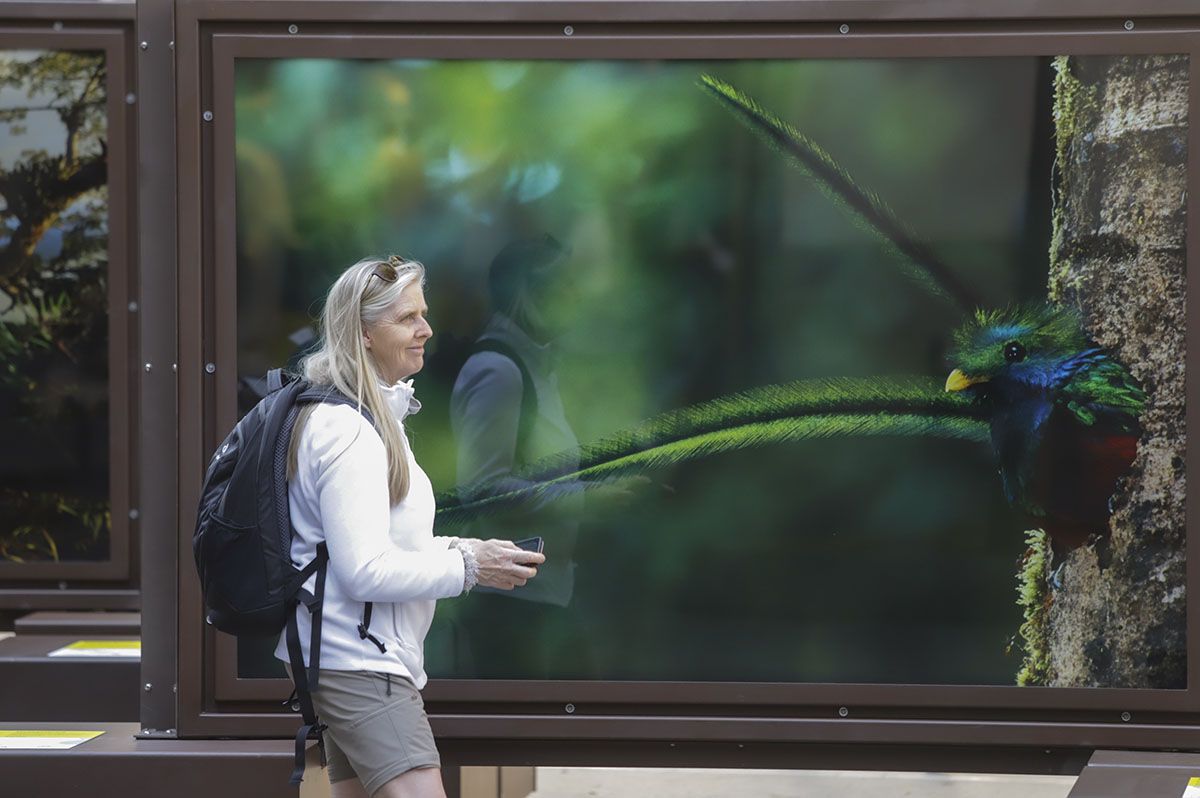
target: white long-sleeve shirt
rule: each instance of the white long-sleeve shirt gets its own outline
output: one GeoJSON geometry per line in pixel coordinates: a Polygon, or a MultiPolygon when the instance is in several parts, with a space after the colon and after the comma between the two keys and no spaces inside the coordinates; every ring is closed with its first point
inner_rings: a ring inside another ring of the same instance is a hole
{"type": "MultiPolygon", "coordinates": [[[[315,557],[317,544],[326,541],[330,557],[324,593],[320,669],[386,672],[411,679],[418,688],[425,686],[423,643],[433,618],[436,599],[460,595],[465,582],[462,554],[449,546],[451,539],[432,535],[435,508],[432,484],[405,445],[411,485],[404,501],[390,506],[385,445],[370,423],[353,406],[321,404],[313,410],[300,436],[297,474],[289,483],[290,516],[295,532],[291,547],[292,563],[301,568],[315,557]],[[385,645],[385,652],[357,633],[366,600],[375,602],[369,632],[385,645]]],[[[399,422],[419,408],[410,380],[380,389],[399,422]]],[[[309,665],[310,615],[303,607],[296,616],[305,663],[309,665]]],[[[286,631],[281,637],[274,655],[287,663],[286,631]]],[[[315,575],[304,586],[315,594],[315,575]]]]}

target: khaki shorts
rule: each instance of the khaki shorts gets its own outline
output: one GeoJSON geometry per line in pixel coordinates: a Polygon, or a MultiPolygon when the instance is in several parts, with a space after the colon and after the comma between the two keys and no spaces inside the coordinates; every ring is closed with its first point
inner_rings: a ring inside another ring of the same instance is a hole
{"type": "Polygon", "coordinates": [[[419,692],[409,679],[395,675],[362,671],[339,671],[320,669],[318,690],[312,694],[314,707],[320,721],[328,726],[324,734],[329,781],[333,783],[357,777],[369,796],[397,776],[414,769],[442,766],[419,692]]]}

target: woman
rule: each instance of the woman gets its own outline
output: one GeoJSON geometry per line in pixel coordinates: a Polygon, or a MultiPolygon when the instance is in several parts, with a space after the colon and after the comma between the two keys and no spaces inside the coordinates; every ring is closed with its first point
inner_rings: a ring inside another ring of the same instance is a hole
{"type": "MultiPolygon", "coordinates": [[[[311,562],[319,542],[328,542],[329,564],[324,596],[319,688],[313,695],[314,707],[327,728],[325,735],[329,777],[334,798],[357,796],[444,796],[439,759],[418,690],[425,685],[423,641],[431,623],[436,599],[460,595],[476,584],[507,590],[526,584],[545,557],[503,541],[434,537],[432,530],[435,510],[431,482],[413,458],[402,426],[406,416],[420,409],[409,377],[423,368],[424,345],[432,335],[423,294],[424,270],[422,264],[393,257],[386,260],[366,259],[350,267],[332,285],[323,311],[320,347],[302,361],[302,374],[313,383],[335,387],[371,413],[374,426],[353,405],[307,404],[297,419],[288,451],[290,516],[295,532],[290,553],[295,563],[311,562]],[[369,628],[362,629],[364,602],[374,602],[369,628]]],[[[300,611],[298,621],[305,661],[309,662],[309,614],[300,611]]],[[[280,638],[275,657],[288,662],[286,639],[280,638]]]]}

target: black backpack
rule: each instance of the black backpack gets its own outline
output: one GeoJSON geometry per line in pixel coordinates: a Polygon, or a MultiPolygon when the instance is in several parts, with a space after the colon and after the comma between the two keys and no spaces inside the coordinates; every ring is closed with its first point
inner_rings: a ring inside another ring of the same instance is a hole
{"type": "MultiPolygon", "coordinates": [[[[301,405],[315,403],[358,405],[355,401],[327,386],[319,387],[276,369],[267,374],[267,394],[241,420],[216,451],[206,471],[193,540],[193,551],[204,597],[207,623],[234,636],[277,636],[285,629],[295,691],[285,703],[302,712],[303,724],[296,736],[296,760],[290,783],[298,784],[303,778],[305,740],[316,739],[324,765],[323,725],[318,722],[310,695],[318,689],[322,604],[328,557],[326,543],[319,543],[316,558],[300,569],[292,563],[290,553],[294,531],[290,522],[287,479],[287,455],[292,430],[301,405]],[[305,669],[295,614],[302,603],[311,614],[310,666],[305,669]],[[301,586],[316,573],[315,596],[301,586]]],[[[368,631],[372,605],[366,602],[358,633],[384,651],[384,645],[368,631]]],[[[374,423],[365,407],[362,415],[374,423]]]]}

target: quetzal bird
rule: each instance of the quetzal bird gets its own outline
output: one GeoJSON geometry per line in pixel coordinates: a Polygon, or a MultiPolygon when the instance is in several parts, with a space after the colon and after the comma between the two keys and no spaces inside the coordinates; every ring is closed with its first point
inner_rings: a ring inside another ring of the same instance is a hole
{"type": "Polygon", "coordinates": [[[909,275],[926,289],[953,302],[969,319],[954,335],[949,378],[828,378],[765,386],[663,414],[570,453],[529,464],[519,474],[528,486],[520,490],[489,493],[485,484],[438,496],[438,524],[452,525],[537,497],[587,489],[591,485],[726,451],[821,437],[877,435],[936,436],[992,443],[1007,500],[1032,523],[1045,529],[1060,555],[1107,531],[1108,503],[1116,483],[1133,460],[1145,394],[1130,373],[1106,351],[1089,340],[1077,311],[1043,301],[1002,311],[974,310],[982,304],[930,247],[919,240],[876,195],[859,187],[822,148],[730,85],[706,75],[700,84],[740,119],[896,250],[909,275]]]}
{"type": "Polygon", "coordinates": [[[1118,480],[1132,465],[1140,432],[1139,418],[1147,398],[1134,377],[1105,350],[1087,339],[1079,316],[1069,309],[1043,303],[1005,311],[981,312],[956,332],[950,359],[954,366],[945,383],[945,391],[971,395],[985,410],[1006,500],[1049,535],[1058,555],[1083,545],[1092,534],[1107,534],[1110,498],[1118,480]]]}

